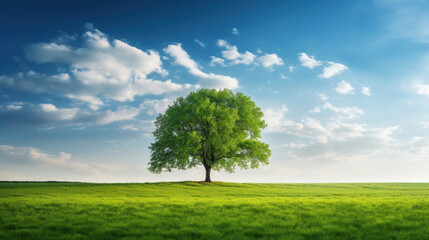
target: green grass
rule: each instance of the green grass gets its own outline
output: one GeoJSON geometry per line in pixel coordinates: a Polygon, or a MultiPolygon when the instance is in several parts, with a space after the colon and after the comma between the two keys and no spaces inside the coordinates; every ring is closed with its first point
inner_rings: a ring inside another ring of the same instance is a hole
{"type": "Polygon", "coordinates": [[[419,183],[301,184],[255,184],[179,182],[181,183],[114,184],[64,183],[0,183],[0,239],[191,239],[366,239],[429,239],[429,184],[419,183]]]}

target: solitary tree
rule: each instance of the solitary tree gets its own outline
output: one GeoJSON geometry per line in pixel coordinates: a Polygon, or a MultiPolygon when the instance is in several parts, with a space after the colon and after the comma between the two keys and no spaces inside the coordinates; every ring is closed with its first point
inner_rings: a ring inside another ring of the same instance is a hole
{"type": "Polygon", "coordinates": [[[149,147],[151,151],[151,158],[149,164],[149,171],[160,174],[162,170],[170,171],[174,168],[183,170],[201,165],[205,166],[206,174],[205,182],[211,182],[210,173],[212,169],[218,171],[222,169],[232,173],[237,166],[243,169],[256,168],[263,164],[268,164],[268,159],[272,153],[268,144],[260,141],[262,129],[266,127],[266,123],[262,119],[263,113],[250,98],[241,93],[234,94],[229,90],[202,89],[191,93],[186,98],[180,97],[167,109],[165,113],[158,116],[155,122],[156,129],[154,132],[155,142],[149,147]]]}

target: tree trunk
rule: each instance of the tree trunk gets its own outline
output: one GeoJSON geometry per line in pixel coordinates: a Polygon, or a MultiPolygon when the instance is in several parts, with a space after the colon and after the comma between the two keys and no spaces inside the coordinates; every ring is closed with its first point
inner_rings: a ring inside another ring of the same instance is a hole
{"type": "Polygon", "coordinates": [[[206,177],[205,182],[211,182],[210,174],[211,168],[210,166],[205,166],[206,173],[206,177]]]}

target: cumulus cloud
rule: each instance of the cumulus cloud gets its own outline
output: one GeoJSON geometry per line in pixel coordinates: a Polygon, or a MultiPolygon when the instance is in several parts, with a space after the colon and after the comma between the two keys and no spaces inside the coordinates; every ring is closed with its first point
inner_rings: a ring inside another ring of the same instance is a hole
{"type": "Polygon", "coordinates": [[[266,68],[270,70],[272,70],[273,66],[278,65],[280,66],[284,64],[282,59],[275,54],[268,54],[268,53],[258,58],[258,61],[266,68]]]}
{"type": "MultiPolygon", "coordinates": [[[[323,142],[327,141],[329,139],[341,139],[350,136],[356,136],[365,129],[365,125],[359,124],[349,124],[336,121],[323,125],[320,121],[310,118],[306,118],[298,122],[288,119],[286,115],[287,111],[286,105],[285,107],[283,104],[281,108],[269,108],[264,111],[264,119],[267,123],[266,132],[272,132],[285,133],[301,137],[311,138],[323,142]]],[[[323,107],[338,113],[346,114],[349,118],[354,118],[365,113],[362,110],[355,107],[338,108],[327,102],[323,107]]]]}
{"type": "Polygon", "coordinates": [[[22,108],[22,106],[20,105],[10,104],[6,106],[6,109],[10,111],[21,110],[22,108]]]}
{"type": "Polygon", "coordinates": [[[238,29],[234,27],[232,30],[232,34],[235,35],[239,35],[239,33],[238,29]]]}
{"type": "Polygon", "coordinates": [[[327,109],[337,113],[345,114],[349,120],[350,119],[351,119],[359,117],[364,114],[364,111],[362,109],[355,107],[336,107],[331,104],[331,103],[328,102],[323,105],[324,110],[325,109],[327,109]]]}
{"type": "Polygon", "coordinates": [[[316,61],[314,56],[309,56],[305,53],[299,53],[298,55],[301,62],[302,66],[312,69],[315,67],[323,65],[321,61],[316,61]]]}
{"type": "Polygon", "coordinates": [[[45,166],[56,167],[74,170],[80,172],[87,172],[95,174],[99,174],[105,171],[119,171],[122,167],[119,165],[104,164],[96,163],[87,163],[82,161],[78,159],[73,158],[71,154],[61,152],[57,155],[49,154],[45,153],[40,150],[36,148],[28,147],[19,147],[7,145],[0,145],[0,163],[5,163],[5,162],[17,164],[31,164],[36,165],[41,164],[45,166]]]}
{"type": "Polygon", "coordinates": [[[351,86],[351,84],[343,80],[342,81],[338,83],[336,88],[335,89],[338,93],[345,94],[354,94],[353,90],[355,89],[351,86]]]}
{"type": "MultiPolygon", "coordinates": [[[[291,142],[283,145],[288,149],[287,155],[291,158],[301,160],[345,161],[351,161],[378,154],[383,154],[386,149],[392,149],[397,146],[397,142],[391,135],[400,127],[396,126],[381,128],[371,128],[364,124],[342,122],[338,119],[325,123],[312,118],[305,118],[299,121],[290,120],[287,116],[287,109],[284,105],[280,108],[269,108],[264,111],[264,119],[269,126],[263,131],[270,133],[281,133],[290,136],[291,142]]],[[[337,108],[329,104],[325,104],[330,110],[345,114],[359,115],[364,112],[356,108],[337,108]]]]}
{"type": "Polygon", "coordinates": [[[318,106],[315,107],[308,112],[310,113],[320,113],[321,112],[321,108],[318,106]]]}
{"type": "Polygon", "coordinates": [[[317,92],[318,97],[323,101],[326,101],[330,98],[324,94],[318,93],[317,92]]]}
{"type": "Polygon", "coordinates": [[[336,63],[331,61],[328,61],[328,66],[325,66],[323,70],[323,73],[319,75],[319,77],[324,78],[330,78],[341,73],[348,68],[344,65],[340,63],[336,63]]]}
{"type": "Polygon", "coordinates": [[[370,87],[362,87],[361,93],[367,96],[371,96],[371,92],[369,88],[370,87]]]}
{"type": "Polygon", "coordinates": [[[396,145],[396,141],[392,138],[392,134],[399,128],[397,126],[385,128],[368,128],[367,126],[359,124],[333,123],[329,123],[326,128],[329,133],[325,141],[317,141],[299,145],[296,147],[289,147],[288,155],[291,157],[302,160],[336,161],[348,161],[361,160],[363,157],[367,159],[375,156],[386,155],[386,152],[391,152],[393,147],[396,145]]]}
{"type": "Polygon", "coordinates": [[[221,52],[223,57],[224,58],[228,60],[233,64],[241,64],[248,65],[254,62],[256,56],[252,53],[248,51],[246,51],[243,53],[238,52],[238,50],[237,46],[231,45],[229,43],[224,40],[218,40],[217,46],[222,47],[226,49],[221,52]]]}
{"type": "Polygon", "coordinates": [[[0,86],[37,93],[44,92],[60,95],[71,99],[88,103],[89,107],[94,110],[98,109],[105,104],[103,98],[119,101],[133,101],[135,96],[140,96],[150,94],[160,95],[189,90],[193,87],[188,84],[177,84],[169,80],[165,81],[155,80],[148,78],[149,74],[157,73],[161,78],[169,74],[163,69],[161,58],[158,52],[153,50],[143,51],[123,41],[115,39],[110,39],[102,32],[89,26],[87,30],[80,39],[70,39],[65,42],[43,42],[30,45],[26,47],[25,52],[28,59],[37,63],[46,64],[61,64],[63,70],[59,73],[53,74],[39,73],[31,71],[10,76],[0,75],[0,86]]]}
{"type": "Polygon", "coordinates": [[[175,59],[175,63],[182,66],[186,67],[192,75],[199,77],[202,81],[202,86],[208,88],[215,88],[220,89],[225,88],[234,89],[239,87],[238,80],[232,77],[223,75],[219,75],[212,73],[206,73],[200,70],[197,63],[191,59],[187,52],[182,48],[181,44],[173,44],[164,49],[164,51],[175,59]]]}
{"type": "Polygon", "coordinates": [[[301,122],[297,122],[290,120],[286,118],[287,109],[284,105],[280,108],[269,108],[264,111],[264,119],[267,124],[267,128],[263,131],[268,132],[286,133],[302,137],[309,137],[318,139],[323,142],[326,138],[328,133],[326,129],[317,120],[310,118],[305,119],[301,122]]]}
{"type": "Polygon", "coordinates": [[[226,65],[224,63],[225,60],[224,59],[213,56],[211,56],[210,66],[216,66],[217,64],[222,66],[226,65]]]}
{"type": "Polygon", "coordinates": [[[142,134],[142,136],[147,137],[151,137],[153,132],[155,131],[155,127],[154,120],[137,120],[135,123],[129,124],[122,126],[123,131],[124,130],[138,132],[142,134]]]}
{"type": "Polygon", "coordinates": [[[429,138],[425,137],[412,137],[407,147],[408,151],[406,152],[411,155],[418,156],[424,156],[426,160],[429,155],[429,138]]]}
{"type": "Polygon", "coordinates": [[[423,84],[416,84],[415,87],[416,93],[422,95],[428,95],[429,97],[429,85],[423,84]]]}
{"type": "Polygon", "coordinates": [[[169,106],[170,105],[172,105],[174,101],[173,99],[166,98],[158,100],[159,99],[145,99],[140,105],[140,109],[141,109],[147,113],[149,115],[161,114],[165,112],[169,106]]]}

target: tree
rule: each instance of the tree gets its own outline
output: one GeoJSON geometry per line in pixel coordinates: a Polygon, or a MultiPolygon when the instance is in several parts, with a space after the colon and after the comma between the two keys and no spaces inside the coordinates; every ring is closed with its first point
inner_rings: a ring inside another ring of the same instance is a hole
{"type": "Polygon", "coordinates": [[[160,174],[163,170],[171,172],[174,167],[183,170],[201,165],[205,166],[206,174],[205,182],[211,182],[210,173],[212,169],[218,171],[222,169],[231,173],[238,167],[244,169],[257,168],[262,164],[266,165],[271,154],[268,144],[260,141],[262,129],[266,127],[266,123],[262,119],[263,113],[250,98],[241,93],[234,94],[231,90],[202,89],[188,94],[185,98],[180,97],[167,109],[165,113],[158,116],[155,122],[156,129],[153,133],[156,141],[149,147],[151,151],[151,158],[149,164],[149,171],[160,174]]]}

